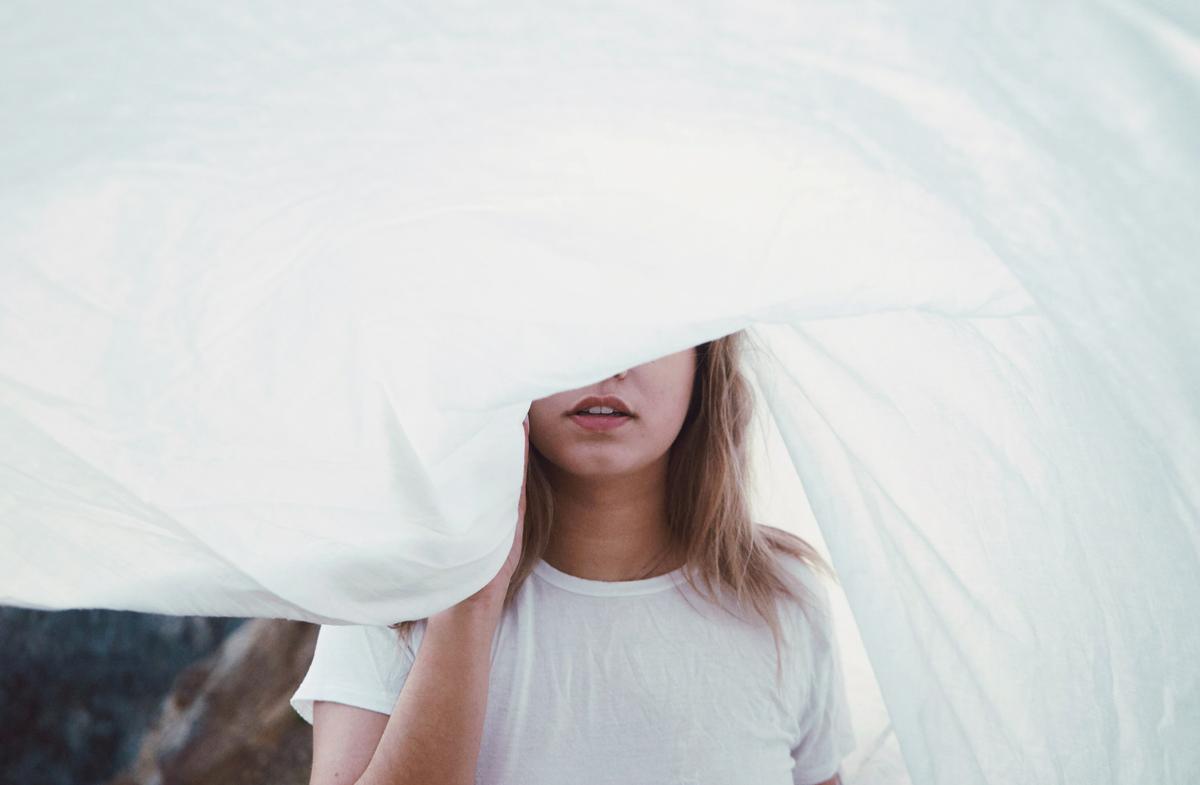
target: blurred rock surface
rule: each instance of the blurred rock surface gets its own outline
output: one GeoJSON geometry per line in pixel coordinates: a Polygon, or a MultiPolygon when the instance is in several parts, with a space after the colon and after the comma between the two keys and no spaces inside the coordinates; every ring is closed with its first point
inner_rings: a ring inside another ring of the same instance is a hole
{"type": "Polygon", "coordinates": [[[291,708],[289,701],[310,665],[319,625],[282,619],[251,619],[230,635],[214,653],[182,670],[162,704],[156,720],[144,737],[135,762],[107,785],[307,785],[311,767],[312,728],[291,708]]]}

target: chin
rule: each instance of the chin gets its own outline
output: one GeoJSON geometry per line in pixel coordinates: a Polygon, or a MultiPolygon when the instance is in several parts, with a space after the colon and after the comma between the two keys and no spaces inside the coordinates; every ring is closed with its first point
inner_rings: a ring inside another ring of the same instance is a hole
{"type": "Polygon", "coordinates": [[[571,451],[577,454],[565,456],[563,462],[556,462],[562,471],[575,476],[602,478],[634,474],[654,463],[654,457],[623,455],[616,445],[603,445],[587,451],[571,451]]]}

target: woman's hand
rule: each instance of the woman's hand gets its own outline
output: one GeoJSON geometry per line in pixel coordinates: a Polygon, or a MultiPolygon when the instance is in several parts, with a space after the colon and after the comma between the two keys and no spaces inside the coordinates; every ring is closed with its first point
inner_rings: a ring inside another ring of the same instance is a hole
{"type": "Polygon", "coordinates": [[[519,498],[517,514],[517,523],[513,542],[507,558],[498,574],[488,586],[503,584],[501,594],[507,590],[508,584],[520,561],[523,550],[523,525],[526,507],[526,486],[529,463],[529,418],[527,414],[523,422],[524,436],[524,468],[519,498]]]}
{"type": "Polygon", "coordinates": [[[513,542],[508,555],[496,576],[480,590],[464,600],[461,604],[468,603],[474,605],[491,603],[502,604],[507,592],[510,581],[520,561],[523,550],[523,527],[526,505],[526,482],[528,474],[529,458],[529,418],[527,414],[523,424],[525,439],[525,466],[519,498],[517,514],[517,523],[513,542]]]}

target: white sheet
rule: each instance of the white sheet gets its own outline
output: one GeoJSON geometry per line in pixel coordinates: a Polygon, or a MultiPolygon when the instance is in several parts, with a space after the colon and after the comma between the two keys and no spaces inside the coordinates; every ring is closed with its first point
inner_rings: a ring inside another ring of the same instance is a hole
{"type": "Polygon", "coordinates": [[[128,4],[65,14],[32,2],[7,3],[0,28],[0,603],[39,608],[85,607],[376,624],[427,615],[471,594],[491,577],[510,545],[522,457],[521,420],[529,401],[746,326],[764,349],[751,363],[775,449],[762,509],[826,547],[846,591],[841,623],[862,636],[845,648],[860,681],[854,711],[859,748],[847,781],[949,784],[1199,782],[1200,422],[1200,274],[1197,263],[1200,13],[1164,2],[1075,4],[739,3],[423,3],[304,12],[290,5],[128,4]]]}

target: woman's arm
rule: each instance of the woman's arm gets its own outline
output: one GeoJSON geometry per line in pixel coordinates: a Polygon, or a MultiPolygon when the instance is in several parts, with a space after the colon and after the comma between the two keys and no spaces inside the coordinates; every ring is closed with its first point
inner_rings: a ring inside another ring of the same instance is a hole
{"type": "Polygon", "coordinates": [[[473,785],[482,737],[494,637],[503,612],[506,593],[522,554],[529,450],[529,416],[524,420],[526,469],[519,496],[517,524],[509,554],[496,575],[480,590],[455,605],[428,618],[415,657],[390,717],[349,706],[314,706],[314,760],[310,785],[338,785],[349,782],[355,785],[473,785]]]}
{"type": "Polygon", "coordinates": [[[504,601],[511,579],[522,556],[529,453],[529,416],[523,422],[525,445],[525,468],[518,500],[517,523],[509,553],[496,576],[476,593],[448,609],[429,617],[414,661],[372,759],[355,785],[474,785],[487,699],[493,640],[504,609],[504,601]]]}
{"type": "Polygon", "coordinates": [[[473,785],[480,747],[486,706],[493,639],[502,611],[502,595],[481,593],[429,617],[413,664],[376,750],[356,785],[473,785]]]}

